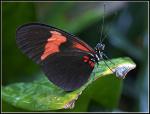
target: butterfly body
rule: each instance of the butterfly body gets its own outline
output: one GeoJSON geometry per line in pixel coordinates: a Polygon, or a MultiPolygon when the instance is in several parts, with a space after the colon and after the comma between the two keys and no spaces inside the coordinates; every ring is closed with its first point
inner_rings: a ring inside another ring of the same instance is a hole
{"type": "Polygon", "coordinates": [[[17,29],[16,36],[16,41],[18,45],[22,52],[26,54],[28,57],[41,66],[41,68],[50,81],[52,82],[59,87],[65,90],[66,91],[72,91],[79,88],[87,82],[93,69],[95,64],[102,59],[103,59],[103,55],[102,51],[104,50],[104,46],[102,43],[98,43],[94,49],[93,49],[88,45],[84,42],[75,36],[71,34],[57,28],[43,24],[36,23],[32,23],[30,24],[26,24],[17,29]]]}

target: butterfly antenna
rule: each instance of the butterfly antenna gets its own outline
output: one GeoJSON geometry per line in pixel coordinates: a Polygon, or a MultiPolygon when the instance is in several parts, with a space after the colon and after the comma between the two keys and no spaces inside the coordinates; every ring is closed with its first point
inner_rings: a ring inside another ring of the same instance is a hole
{"type": "Polygon", "coordinates": [[[107,32],[104,37],[101,41],[101,43],[104,42],[105,39],[108,38],[109,38],[107,32]]]}
{"type": "Polygon", "coordinates": [[[100,36],[100,43],[102,43],[102,38],[104,26],[105,21],[104,23],[105,13],[105,3],[104,5],[104,14],[102,18],[102,23],[100,36]]]}
{"type": "MultiPolygon", "coordinates": [[[[108,29],[106,29],[107,31],[107,32],[103,38],[101,41],[102,44],[106,38],[111,38],[107,36],[110,36],[107,34],[109,31],[108,30],[110,28],[110,24],[108,28],[107,26],[108,29]]],[[[115,12],[115,15],[114,15],[112,20],[114,20],[117,15],[117,12],[115,12]]],[[[104,11],[105,11],[105,10],[104,9],[104,11]]]]}

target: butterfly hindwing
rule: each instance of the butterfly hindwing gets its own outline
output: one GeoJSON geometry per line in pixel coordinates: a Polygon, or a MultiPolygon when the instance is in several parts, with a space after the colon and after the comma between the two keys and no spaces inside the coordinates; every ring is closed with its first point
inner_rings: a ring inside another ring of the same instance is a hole
{"type": "Polygon", "coordinates": [[[53,55],[47,58],[43,61],[43,64],[42,68],[45,74],[47,75],[48,79],[52,81],[53,83],[67,91],[71,91],[76,89],[80,87],[87,82],[93,69],[93,66],[90,66],[88,63],[84,62],[82,57],[85,56],[86,56],[86,54],[78,52],[74,53],[60,53],[62,52],[54,54],[53,55]]]}

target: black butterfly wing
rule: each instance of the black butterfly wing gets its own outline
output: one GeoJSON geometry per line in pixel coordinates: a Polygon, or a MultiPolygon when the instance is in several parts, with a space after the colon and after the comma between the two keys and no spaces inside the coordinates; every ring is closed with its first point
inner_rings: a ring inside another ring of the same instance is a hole
{"type": "Polygon", "coordinates": [[[53,83],[67,91],[71,91],[80,87],[87,82],[88,78],[89,78],[94,66],[93,62],[89,60],[88,53],[92,53],[94,52],[92,48],[82,41],[80,40],[76,37],[75,36],[61,30],[47,25],[35,23],[32,24],[27,24],[20,27],[17,31],[16,38],[17,36],[17,43],[22,52],[26,54],[26,55],[37,63],[40,64],[44,72],[50,81],[54,82],[53,83]]]}
{"type": "Polygon", "coordinates": [[[62,52],[54,54],[53,55],[45,59],[43,62],[42,68],[45,74],[47,75],[48,79],[58,86],[62,88],[66,91],[72,91],[80,87],[87,82],[93,69],[93,66],[90,66],[88,63],[84,62],[83,61],[83,56],[86,56],[86,54],[78,52],[72,53],[60,53],[62,52]]]}
{"type": "Polygon", "coordinates": [[[73,51],[71,52],[77,51],[90,52],[94,52],[93,49],[81,40],[80,40],[76,37],[73,35],[61,30],[54,27],[43,24],[36,23],[32,23],[30,24],[26,24],[17,29],[16,36],[16,41],[19,47],[26,55],[37,63],[40,64],[42,60],[43,60],[50,55],[60,52],[68,52],[73,51]]]}

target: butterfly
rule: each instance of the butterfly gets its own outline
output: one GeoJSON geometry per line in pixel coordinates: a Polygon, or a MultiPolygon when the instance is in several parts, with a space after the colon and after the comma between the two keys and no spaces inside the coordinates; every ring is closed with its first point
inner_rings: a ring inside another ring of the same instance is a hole
{"type": "Polygon", "coordinates": [[[45,24],[37,23],[31,23],[23,25],[17,29],[16,34],[16,41],[18,46],[24,54],[25,54],[36,63],[39,64],[42,70],[49,80],[56,85],[61,88],[65,91],[72,91],[77,89],[84,85],[90,78],[90,75],[96,63],[97,65],[100,60],[103,60],[104,55],[103,51],[105,47],[105,45],[101,42],[100,42],[96,45],[94,49],[74,35],[71,34],[62,30],[45,24]]]}

